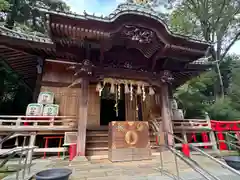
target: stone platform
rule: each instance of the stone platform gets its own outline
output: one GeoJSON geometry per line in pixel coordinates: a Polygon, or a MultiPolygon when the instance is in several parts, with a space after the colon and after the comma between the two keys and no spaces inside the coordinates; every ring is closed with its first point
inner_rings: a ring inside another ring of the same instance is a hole
{"type": "MultiPolygon", "coordinates": [[[[164,180],[168,180],[177,179],[176,174],[176,168],[175,164],[174,157],[170,152],[163,152],[163,164],[164,172],[162,176],[160,169],[160,156],[155,156],[150,160],[127,162],[112,163],[106,159],[94,160],[89,161],[85,158],[79,157],[69,164],[67,161],[64,162],[60,160],[53,161],[49,167],[67,167],[72,169],[73,173],[70,180],[134,180],[157,180],[159,179],[164,180]]],[[[209,171],[223,180],[235,180],[240,179],[240,177],[238,177],[233,174],[219,165],[208,159],[202,156],[198,155],[192,155],[191,157],[198,162],[201,166],[209,171]]],[[[193,180],[200,180],[204,179],[196,172],[190,168],[190,167],[180,160],[178,160],[178,164],[180,175],[180,179],[193,180]]]]}

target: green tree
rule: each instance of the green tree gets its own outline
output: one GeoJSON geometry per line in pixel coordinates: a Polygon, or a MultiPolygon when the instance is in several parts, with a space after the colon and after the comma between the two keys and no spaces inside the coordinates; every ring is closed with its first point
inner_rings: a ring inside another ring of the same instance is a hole
{"type": "Polygon", "coordinates": [[[217,81],[217,75],[215,71],[211,71],[204,73],[198,77],[194,78],[190,80],[182,86],[178,88],[174,94],[174,96],[177,100],[180,108],[184,110],[186,118],[194,118],[198,117],[203,118],[204,116],[204,112],[208,112],[210,117],[217,120],[232,120],[236,119],[240,117],[240,84],[239,80],[240,76],[240,60],[238,56],[226,56],[222,62],[220,68],[223,78],[224,86],[226,86],[226,97],[223,99],[214,99],[214,85],[217,81]]]}
{"type": "Polygon", "coordinates": [[[198,77],[194,78],[183,85],[176,89],[174,96],[176,98],[180,108],[184,110],[184,114],[186,118],[194,118],[198,117],[199,118],[203,118],[204,114],[207,110],[210,104],[214,103],[214,100],[213,95],[211,92],[212,85],[214,84],[214,80],[216,76],[215,72],[210,71],[205,73],[198,77]]]}
{"type": "Polygon", "coordinates": [[[0,61],[0,114],[24,114],[27,106],[31,101],[32,96],[30,91],[21,80],[20,80],[18,75],[14,72],[12,70],[9,66],[2,61],[0,61]]]}
{"type": "Polygon", "coordinates": [[[10,3],[9,5],[8,1],[4,0],[0,0],[0,11],[5,11],[9,9],[10,7],[10,3]]]}
{"type": "Polygon", "coordinates": [[[227,54],[229,50],[240,37],[240,1],[232,0],[175,0],[171,0],[171,2],[174,6],[173,12],[170,17],[171,27],[174,31],[184,34],[194,35],[201,39],[214,43],[216,46],[216,50],[214,55],[213,53],[213,59],[216,60],[216,66],[215,70],[219,76],[218,77],[218,81],[219,87],[216,88],[215,92],[220,94],[222,98],[224,95],[224,87],[222,79],[219,72],[219,66],[227,54]]]}
{"type": "MultiPolygon", "coordinates": [[[[69,11],[69,7],[63,2],[58,0],[0,0],[0,9],[3,16],[1,16],[1,21],[4,21],[6,27],[11,29],[16,28],[23,31],[37,31],[45,34],[44,21],[44,17],[42,13],[35,7],[42,6],[48,9],[60,11],[69,11]],[[5,17],[3,13],[7,16],[5,17]]],[[[14,72],[5,64],[3,60],[0,59],[0,114],[21,114],[25,113],[26,105],[31,102],[31,93],[28,89],[14,72]]]]}
{"type": "Polygon", "coordinates": [[[238,56],[233,56],[234,60],[231,64],[230,71],[231,71],[231,75],[229,76],[230,82],[228,93],[228,95],[232,100],[232,105],[237,109],[240,111],[240,81],[239,83],[240,75],[240,57],[238,56]]]}
{"type": "Polygon", "coordinates": [[[38,31],[42,33],[46,32],[45,31],[44,24],[44,17],[42,13],[36,7],[40,6],[51,10],[64,11],[69,11],[70,8],[63,1],[43,0],[9,0],[9,4],[11,5],[10,11],[7,14],[7,16],[6,27],[12,29],[16,25],[26,29],[30,31],[38,31]]]}

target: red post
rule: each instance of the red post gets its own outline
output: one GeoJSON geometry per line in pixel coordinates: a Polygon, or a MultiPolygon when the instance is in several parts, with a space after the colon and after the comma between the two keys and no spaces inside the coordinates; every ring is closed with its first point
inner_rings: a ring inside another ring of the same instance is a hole
{"type": "MultiPolygon", "coordinates": [[[[202,132],[201,136],[202,134],[202,141],[205,143],[209,142],[209,138],[206,132],[202,132]]],[[[207,147],[209,146],[204,146],[205,149],[209,148],[207,147]]]]}
{"type": "Polygon", "coordinates": [[[182,144],[182,151],[185,156],[190,157],[190,149],[188,144],[182,144]]]}
{"type": "Polygon", "coordinates": [[[196,133],[193,133],[190,141],[191,143],[193,139],[193,142],[197,143],[195,142],[197,142],[196,133]]]}
{"type": "MultiPolygon", "coordinates": [[[[25,121],[24,124],[24,126],[28,126],[28,122],[25,121]]],[[[28,118],[25,118],[26,121],[28,118]]]]}
{"type": "MultiPolygon", "coordinates": [[[[48,148],[48,138],[47,136],[45,140],[45,144],[44,148],[48,148]]],[[[46,156],[46,152],[44,152],[44,157],[43,157],[45,160],[46,156]]]]}
{"type": "Polygon", "coordinates": [[[156,145],[160,144],[159,143],[158,136],[156,136],[156,145]]]}
{"type": "Polygon", "coordinates": [[[219,143],[219,149],[222,150],[227,150],[227,146],[225,142],[222,141],[226,140],[224,138],[223,132],[222,134],[222,129],[219,121],[218,123],[217,121],[216,126],[216,130],[219,143]]]}
{"type": "Polygon", "coordinates": [[[71,144],[69,147],[69,160],[72,161],[77,154],[77,144],[71,144]]]}

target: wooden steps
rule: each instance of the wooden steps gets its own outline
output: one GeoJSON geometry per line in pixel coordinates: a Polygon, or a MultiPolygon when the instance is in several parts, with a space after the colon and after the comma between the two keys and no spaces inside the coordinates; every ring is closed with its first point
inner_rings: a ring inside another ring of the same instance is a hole
{"type": "Polygon", "coordinates": [[[87,129],[86,142],[86,155],[88,156],[92,156],[107,155],[108,153],[108,128],[99,127],[97,130],[97,128],[91,129],[87,129]]]}
{"type": "MultiPolygon", "coordinates": [[[[98,127],[100,128],[95,128],[87,129],[86,142],[86,156],[107,156],[108,154],[108,128],[106,127],[98,127]]],[[[150,140],[151,148],[152,146],[152,151],[153,153],[158,152],[158,148],[156,145],[156,141],[155,136],[151,135],[150,140]]],[[[151,132],[150,134],[152,134],[151,132]]]]}

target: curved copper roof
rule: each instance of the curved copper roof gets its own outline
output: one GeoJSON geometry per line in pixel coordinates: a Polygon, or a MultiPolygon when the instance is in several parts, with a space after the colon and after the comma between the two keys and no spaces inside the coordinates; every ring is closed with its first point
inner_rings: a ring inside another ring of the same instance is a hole
{"type": "MultiPolygon", "coordinates": [[[[39,8],[46,13],[49,27],[49,32],[51,37],[47,37],[10,30],[4,27],[0,27],[0,41],[3,46],[3,51],[9,53],[8,50],[16,49],[15,55],[21,52],[29,54],[29,62],[34,63],[30,66],[36,70],[35,63],[36,56],[39,56],[43,58],[61,58],[71,60],[79,59],[78,55],[66,50],[73,44],[79,43],[81,39],[76,36],[79,34],[84,37],[88,34],[92,34],[101,38],[104,37],[108,40],[119,35],[127,25],[132,25],[137,27],[149,29],[155,33],[158,41],[153,41],[147,45],[140,45],[135,41],[128,44],[141,51],[149,60],[144,63],[152,63],[150,69],[160,71],[164,67],[170,67],[172,63],[176,66],[181,65],[181,68],[173,75],[184,81],[192,76],[199,73],[198,70],[202,71],[207,68],[198,64],[207,64],[194,61],[202,57],[211,44],[204,41],[191,38],[188,36],[179,35],[171,32],[164,21],[159,16],[159,14],[149,7],[135,4],[121,4],[109,15],[105,17],[101,16],[90,15],[85,12],[81,15],[77,14],[52,11],[43,8],[39,8]],[[181,61],[176,61],[181,58],[180,56],[184,57],[189,57],[189,60],[181,61]],[[190,69],[189,71],[186,67],[186,72],[183,72],[186,66],[184,66],[192,62],[190,69]],[[57,45],[63,43],[62,49],[57,49],[57,45]],[[32,55],[37,55],[34,57],[30,56],[32,55]],[[171,57],[169,59],[165,57],[171,57]]],[[[19,70],[19,74],[27,73],[27,69],[23,67],[19,70]]],[[[21,61],[21,57],[20,59],[16,56],[18,59],[11,62],[11,66],[15,66],[15,61],[21,61]]],[[[5,59],[11,59],[11,57],[6,56],[5,59]]],[[[77,48],[78,52],[81,48],[77,48]]],[[[36,75],[33,72],[33,77],[36,75]]]]}
{"type": "MultiPolygon", "coordinates": [[[[48,10],[44,8],[38,8],[42,11],[46,13],[48,17],[52,15],[58,15],[67,18],[74,19],[82,21],[90,20],[97,21],[108,24],[110,23],[111,24],[121,17],[121,16],[128,15],[140,16],[146,18],[151,19],[156,21],[155,24],[158,23],[160,28],[161,25],[165,32],[161,32],[161,33],[168,34],[172,38],[176,40],[180,40],[187,41],[190,43],[204,44],[208,46],[212,44],[205,41],[194,38],[192,38],[189,36],[177,34],[172,32],[164,21],[159,15],[159,13],[155,11],[151,8],[148,6],[130,3],[125,3],[127,4],[122,4],[118,5],[117,9],[107,16],[97,16],[93,14],[89,14],[84,11],[83,14],[69,13],[60,12],[56,11],[48,10]]],[[[142,22],[137,22],[140,23],[142,22]]]]}

